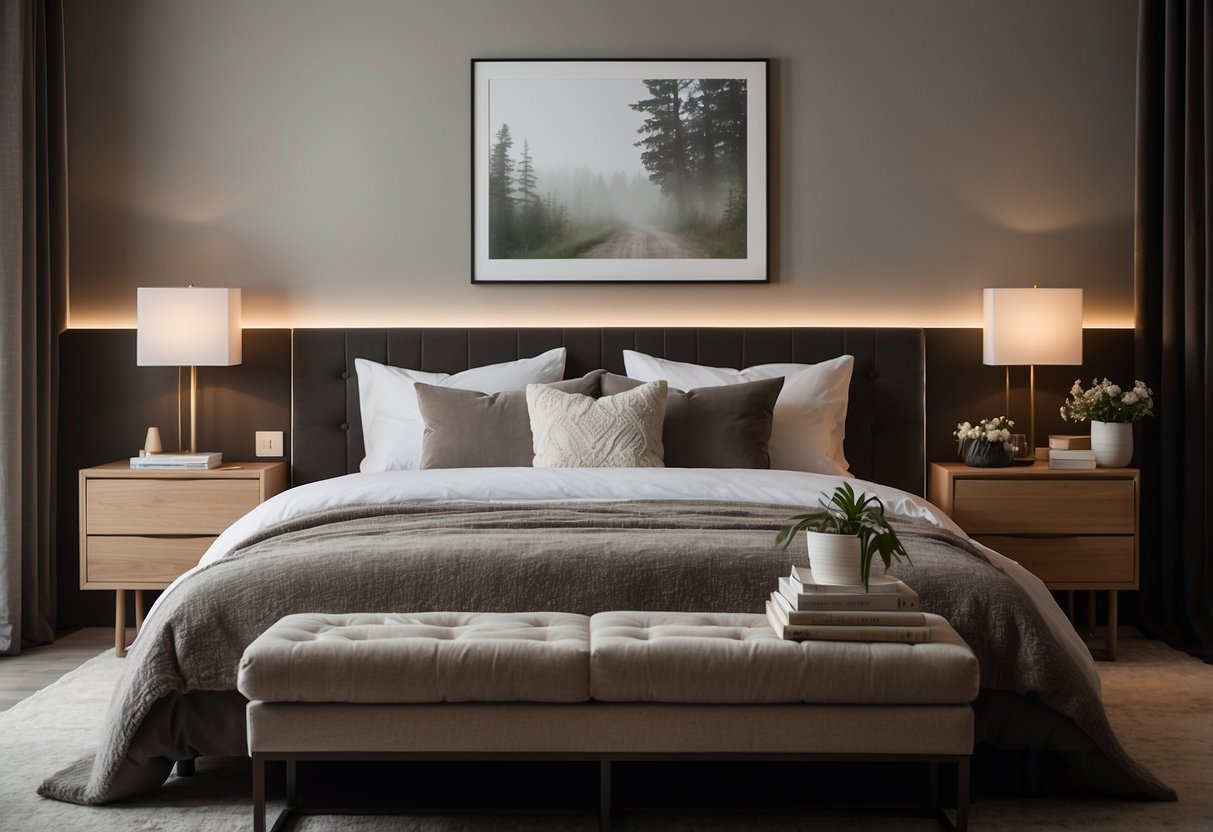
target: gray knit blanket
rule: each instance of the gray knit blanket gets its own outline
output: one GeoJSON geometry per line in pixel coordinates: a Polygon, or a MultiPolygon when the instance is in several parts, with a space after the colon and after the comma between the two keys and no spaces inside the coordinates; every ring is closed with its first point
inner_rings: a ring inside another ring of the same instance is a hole
{"type": "MultiPolygon", "coordinates": [[[[285,614],[428,611],[565,611],[589,614],[613,609],[760,612],[780,576],[787,574],[794,554],[774,548],[775,533],[798,508],[719,502],[649,501],[594,503],[480,503],[460,501],[360,506],[317,512],[275,526],[246,541],[229,556],[199,571],[166,598],[127,656],[127,668],[113,697],[98,752],[47,778],[38,791],[47,798],[98,805],[153,789],[165,782],[174,760],[197,756],[246,754],[243,699],[235,690],[238,661],[248,643],[285,614]]],[[[1107,793],[1174,800],[1176,794],[1127,756],[1114,737],[1096,690],[1092,689],[1072,657],[1055,641],[1023,589],[964,540],[923,522],[893,521],[913,560],[890,571],[918,590],[924,610],[946,616],[980,660],[983,696],[977,703],[977,739],[1009,748],[1032,744],[1058,751],[1087,783],[1107,793]]]]}

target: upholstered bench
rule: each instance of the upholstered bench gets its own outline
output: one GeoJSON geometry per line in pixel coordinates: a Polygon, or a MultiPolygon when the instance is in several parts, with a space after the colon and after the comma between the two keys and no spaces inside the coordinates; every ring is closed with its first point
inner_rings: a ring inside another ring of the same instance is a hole
{"type": "MultiPolygon", "coordinates": [[[[926,644],[782,641],[760,615],[659,612],[606,612],[589,617],[562,613],[491,614],[438,612],[413,614],[295,615],[284,617],[249,646],[240,663],[238,688],[248,699],[248,737],[254,775],[254,830],[265,830],[265,763],[281,759],[287,766],[287,808],[273,825],[276,829],[295,806],[295,763],[315,759],[539,759],[594,760],[601,764],[600,824],[610,829],[612,761],[679,759],[800,760],[910,760],[930,763],[932,791],[938,762],[957,764],[956,830],[967,826],[969,757],[974,743],[971,703],[978,690],[978,662],[963,640],[939,616],[928,616],[933,638],[926,644]]],[[[938,809],[940,822],[951,828],[951,820],[938,809]]]]}

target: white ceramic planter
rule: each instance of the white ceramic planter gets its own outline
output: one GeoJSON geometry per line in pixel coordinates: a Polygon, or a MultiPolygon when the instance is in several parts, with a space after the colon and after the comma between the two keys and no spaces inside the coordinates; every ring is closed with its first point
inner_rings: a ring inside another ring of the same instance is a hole
{"type": "Polygon", "coordinates": [[[1098,467],[1126,467],[1131,460],[1133,452],[1133,427],[1131,423],[1091,421],[1091,445],[1098,467]]]}
{"type": "Polygon", "coordinates": [[[810,568],[816,581],[825,584],[856,585],[862,584],[860,552],[860,542],[857,537],[850,535],[825,534],[811,531],[806,532],[810,568]]]}

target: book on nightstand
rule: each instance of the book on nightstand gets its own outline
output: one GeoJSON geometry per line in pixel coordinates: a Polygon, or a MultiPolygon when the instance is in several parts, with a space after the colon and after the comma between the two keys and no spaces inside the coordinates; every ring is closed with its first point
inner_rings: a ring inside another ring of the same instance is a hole
{"type": "Polygon", "coordinates": [[[1049,448],[1059,450],[1091,450],[1091,439],[1090,435],[1049,435],[1049,448]]]}
{"type": "Polygon", "coordinates": [[[768,621],[775,632],[782,639],[793,640],[856,641],[868,642],[923,643],[931,641],[931,629],[927,626],[898,626],[894,625],[872,626],[838,625],[800,625],[790,623],[783,607],[772,599],[766,603],[768,621]]]}
{"type": "Polygon", "coordinates": [[[1049,462],[1050,468],[1059,469],[1094,469],[1096,465],[1094,451],[1087,449],[1063,449],[1049,448],[1049,462]]]}
{"type": "Polygon", "coordinates": [[[152,454],[130,458],[130,468],[140,470],[206,470],[219,467],[222,463],[222,452],[198,452],[196,453],[152,454]]]}

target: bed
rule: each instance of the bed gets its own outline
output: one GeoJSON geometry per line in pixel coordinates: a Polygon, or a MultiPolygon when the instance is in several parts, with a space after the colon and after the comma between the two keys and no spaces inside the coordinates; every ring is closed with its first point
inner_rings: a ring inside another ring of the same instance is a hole
{"type": "Polygon", "coordinates": [[[302,330],[293,334],[293,487],[242,518],[218,539],[200,564],[161,596],[132,649],[97,753],[48,778],[39,791],[47,797],[87,804],[105,803],[159,787],[176,759],[244,753],[244,700],[235,690],[236,663],[245,646],[280,616],[295,612],[562,610],[589,614],[612,608],[758,612],[797,552],[774,548],[774,534],[787,518],[845,479],[882,499],[913,559],[890,570],[919,590],[924,610],[947,616],[981,660],[983,693],[976,704],[978,740],[1005,748],[1029,747],[1055,750],[1088,785],[1109,794],[1174,800],[1174,793],[1124,754],[1106,721],[1091,658],[1041,583],[1017,565],[967,539],[949,519],[924,500],[924,339],[919,329],[630,329],[302,330]],[[689,468],[464,468],[358,471],[366,454],[358,359],[441,374],[523,359],[561,347],[569,379],[600,369],[624,373],[623,351],[710,367],[827,363],[841,355],[854,356],[845,408],[845,455],[852,477],[811,471],[689,468]]]}

